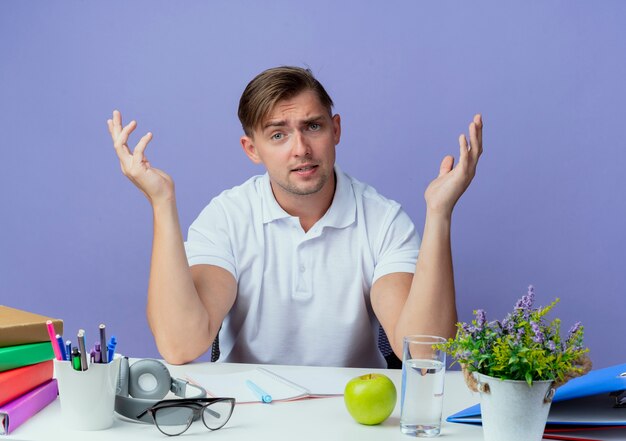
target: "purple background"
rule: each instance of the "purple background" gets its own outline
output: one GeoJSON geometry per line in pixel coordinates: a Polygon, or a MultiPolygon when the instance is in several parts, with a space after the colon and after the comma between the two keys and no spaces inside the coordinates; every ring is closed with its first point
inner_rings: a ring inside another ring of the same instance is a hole
{"type": "Polygon", "coordinates": [[[139,122],[138,133],[155,133],[147,154],[153,164],[172,174],[176,183],[183,232],[213,195],[263,171],[248,161],[237,143],[242,131],[235,115],[239,97],[247,82],[262,69],[283,64],[308,65],[326,86],[343,120],[343,137],[338,149],[338,163],[350,174],[375,186],[381,193],[402,203],[421,232],[425,209],[423,193],[445,154],[458,154],[457,138],[477,111],[484,113],[485,151],[474,183],[456,208],[452,234],[460,319],[470,320],[473,308],[486,308],[489,319],[502,318],[530,283],[535,284],[540,305],[561,297],[555,316],[562,317],[564,332],[578,319],[586,325],[586,340],[597,368],[625,361],[624,324],[626,320],[624,198],[626,70],[626,3],[620,1],[478,2],[393,2],[333,1],[303,2],[204,1],[22,2],[17,0],[0,2],[0,96],[1,154],[0,303],[62,318],[70,337],[81,327],[95,341],[97,325],[104,321],[120,341],[120,351],[131,356],[159,356],[144,316],[152,230],[150,205],[121,173],[104,123],[115,107],[139,122]]]}

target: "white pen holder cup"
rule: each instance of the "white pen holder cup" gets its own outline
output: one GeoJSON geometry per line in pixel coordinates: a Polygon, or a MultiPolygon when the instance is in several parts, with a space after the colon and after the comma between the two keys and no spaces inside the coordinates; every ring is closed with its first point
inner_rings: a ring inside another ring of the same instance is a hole
{"type": "Polygon", "coordinates": [[[101,430],[109,428],[113,424],[115,395],[117,386],[121,356],[117,354],[112,362],[104,364],[91,363],[87,371],[80,371],[74,370],[70,362],[54,360],[55,373],[58,383],[62,417],[64,427],[76,430],[101,430]]]}

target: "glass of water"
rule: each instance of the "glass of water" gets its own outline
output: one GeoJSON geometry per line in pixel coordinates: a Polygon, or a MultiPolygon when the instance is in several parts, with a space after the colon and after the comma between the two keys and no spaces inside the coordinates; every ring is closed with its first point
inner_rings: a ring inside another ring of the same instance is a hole
{"type": "Polygon", "coordinates": [[[403,348],[401,407],[401,431],[405,434],[418,437],[434,437],[440,434],[441,426],[446,360],[445,352],[436,348],[435,345],[446,342],[446,338],[435,336],[423,335],[404,336],[403,348]]]}

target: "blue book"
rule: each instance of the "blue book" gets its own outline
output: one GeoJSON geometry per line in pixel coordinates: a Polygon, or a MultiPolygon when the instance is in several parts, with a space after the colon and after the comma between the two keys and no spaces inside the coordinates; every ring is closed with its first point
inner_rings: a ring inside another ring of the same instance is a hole
{"type": "MultiPolygon", "coordinates": [[[[626,425],[626,408],[615,408],[616,399],[609,394],[626,390],[626,364],[621,364],[602,369],[594,370],[585,375],[571,380],[556,391],[547,421],[547,425],[590,426],[626,425]]],[[[477,404],[447,417],[448,422],[472,424],[481,424],[481,415],[480,404],[477,404]]]]}

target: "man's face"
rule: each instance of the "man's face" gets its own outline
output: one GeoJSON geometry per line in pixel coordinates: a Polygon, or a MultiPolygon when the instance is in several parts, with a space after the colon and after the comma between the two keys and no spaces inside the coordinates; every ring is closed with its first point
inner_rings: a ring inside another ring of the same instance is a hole
{"type": "Polygon", "coordinates": [[[331,116],[313,91],[305,91],[292,98],[279,101],[261,125],[254,130],[252,137],[242,136],[241,143],[246,153],[253,162],[263,164],[267,169],[275,196],[280,203],[282,196],[312,195],[324,190],[334,190],[334,175],[335,147],[340,141],[340,115],[331,116]]]}

